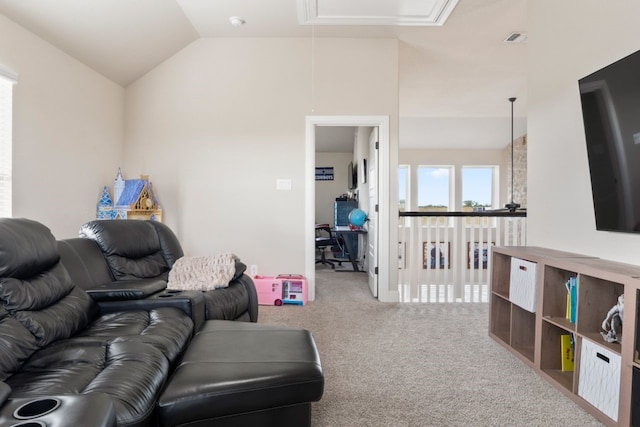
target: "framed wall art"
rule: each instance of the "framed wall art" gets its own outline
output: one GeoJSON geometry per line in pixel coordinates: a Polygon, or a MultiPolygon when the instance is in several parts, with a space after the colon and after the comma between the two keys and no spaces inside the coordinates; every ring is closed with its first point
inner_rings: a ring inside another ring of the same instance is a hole
{"type": "Polygon", "coordinates": [[[334,179],[334,168],[332,167],[316,167],[315,170],[315,180],[318,181],[333,181],[334,179]]]}
{"type": "Polygon", "coordinates": [[[361,178],[361,182],[362,184],[366,184],[367,182],[367,177],[368,171],[367,164],[367,160],[368,159],[364,158],[362,160],[361,170],[362,168],[361,178]]]}
{"type": "Polygon", "coordinates": [[[423,251],[422,268],[425,269],[429,268],[434,269],[440,269],[451,268],[451,242],[423,242],[423,251]]]}
{"type": "Polygon", "coordinates": [[[467,268],[472,269],[488,269],[488,261],[489,251],[490,245],[494,247],[495,242],[490,243],[486,242],[478,243],[480,242],[467,242],[467,268]]]}

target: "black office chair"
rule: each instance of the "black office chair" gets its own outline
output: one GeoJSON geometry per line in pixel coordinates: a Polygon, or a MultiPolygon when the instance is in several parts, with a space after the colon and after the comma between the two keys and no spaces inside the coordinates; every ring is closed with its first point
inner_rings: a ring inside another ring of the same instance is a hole
{"type": "Polygon", "coordinates": [[[334,248],[340,251],[345,247],[344,240],[340,237],[334,235],[329,224],[316,224],[315,229],[316,235],[316,239],[315,243],[316,247],[320,252],[320,258],[316,258],[315,264],[325,264],[330,266],[334,270],[336,262],[340,266],[342,265],[342,261],[338,259],[326,257],[326,249],[330,248],[333,253],[334,248]]]}

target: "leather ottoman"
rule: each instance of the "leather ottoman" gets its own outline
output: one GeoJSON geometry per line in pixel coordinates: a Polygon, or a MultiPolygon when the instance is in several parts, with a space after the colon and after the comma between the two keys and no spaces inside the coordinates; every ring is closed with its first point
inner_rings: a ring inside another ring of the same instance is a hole
{"type": "Polygon", "coordinates": [[[161,426],[269,426],[308,426],[311,422],[311,402],[319,400],[323,393],[324,378],[318,353],[311,333],[305,330],[251,323],[212,320],[206,322],[193,339],[159,399],[159,418],[161,426]]]}

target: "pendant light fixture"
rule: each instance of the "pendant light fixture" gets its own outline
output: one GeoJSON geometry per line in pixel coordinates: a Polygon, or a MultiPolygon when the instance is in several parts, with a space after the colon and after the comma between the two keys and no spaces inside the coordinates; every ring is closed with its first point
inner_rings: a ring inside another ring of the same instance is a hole
{"type": "Polygon", "coordinates": [[[515,212],[521,205],[514,202],[514,103],[516,100],[515,96],[508,99],[511,104],[511,179],[510,186],[511,198],[511,202],[506,204],[505,207],[509,212],[515,212]]]}

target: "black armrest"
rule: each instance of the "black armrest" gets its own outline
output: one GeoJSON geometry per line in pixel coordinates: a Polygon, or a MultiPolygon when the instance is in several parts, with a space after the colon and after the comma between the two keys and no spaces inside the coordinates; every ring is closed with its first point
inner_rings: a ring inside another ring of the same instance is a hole
{"type": "Polygon", "coordinates": [[[138,279],[134,280],[121,280],[94,287],[90,289],[85,290],[95,301],[109,301],[132,300],[143,299],[161,291],[166,289],[166,281],[158,279],[138,279]]]}
{"type": "Polygon", "coordinates": [[[245,286],[249,297],[248,311],[251,322],[257,322],[258,318],[258,304],[257,291],[254,283],[252,279],[247,274],[243,274],[236,279],[240,283],[245,286]]]}
{"type": "Polygon", "coordinates": [[[6,401],[5,405],[0,408],[0,427],[7,427],[27,425],[32,426],[83,426],[106,427],[117,427],[115,405],[110,397],[102,393],[91,393],[87,394],[42,396],[11,398],[6,401]],[[28,415],[27,420],[15,417],[14,413],[23,411],[28,415]],[[42,414],[37,416],[39,410],[43,410],[42,414]],[[46,409],[51,409],[47,413],[46,409]]]}
{"type": "Polygon", "coordinates": [[[4,404],[9,397],[12,391],[9,385],[4,382],[0,382],[0,407],[4,404]]]}
{"type": "Polygon", "coordinates": [[[170,290],[157,293],[149,297],[140,299],[113,301],[98,301],[101,314],[105,314],[122,311],[139,310],[150,310],[163,307],[172,307],[180,309],[193,319],[195,331],[199,330],[205,320],[205,302],[201,291],[178,291],[170,290]]]}

